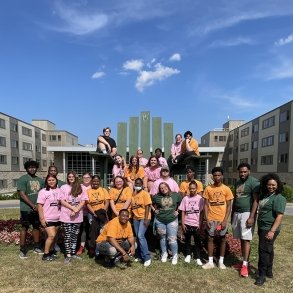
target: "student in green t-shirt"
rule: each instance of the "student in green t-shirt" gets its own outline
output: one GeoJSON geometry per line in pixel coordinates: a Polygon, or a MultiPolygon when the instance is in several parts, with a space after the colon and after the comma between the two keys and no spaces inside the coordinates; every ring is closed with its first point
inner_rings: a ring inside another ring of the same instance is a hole
{"type": "Polygon", "coordinates": [[[283,190],[283,185],[278,175],[274,173],[269,173],[260,179],[259,211],[258,216],[258,227],[259,245],[258,250],[259,254],[258,269],[258,276],[254,285],[262,286],[266,280],[266,277],[273,278],[273,270],[272,272],[274,255],[274,243],[281,230],[281,224],[285,210],[286,200],[282,194],[283,190]]]}
{"type": "Polygon", "coordinates": [[[20,234],[20,252],[19,257],[23,259],[23,258],[27,258],[27,249],[25,245],[27,234],[27,230],[31,224],[33,228],[34,252],[42,255],[43,252],[40,248],[40,229],[39,231],[40,224],[39,217],[37,209],[37,199],[39,190],[43,188],[44,182],[42,178],[36,176],[37,169],[39,168],[39,163],[33,160],[25,162],[24,167],[27,172],[27,174],[20,177],[17,183],[17,189],[20,199],[20,219],[22,227],[20,234]]]}

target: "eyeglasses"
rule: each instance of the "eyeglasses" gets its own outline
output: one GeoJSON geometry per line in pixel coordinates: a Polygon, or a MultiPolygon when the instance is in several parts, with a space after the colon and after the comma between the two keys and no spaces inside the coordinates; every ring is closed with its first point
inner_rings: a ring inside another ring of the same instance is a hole
{"type": "Polygon", "coordinates": [[[169,172],[169,170],[163,169],[165,170],[161,170],[161,172],[169,172]]]}

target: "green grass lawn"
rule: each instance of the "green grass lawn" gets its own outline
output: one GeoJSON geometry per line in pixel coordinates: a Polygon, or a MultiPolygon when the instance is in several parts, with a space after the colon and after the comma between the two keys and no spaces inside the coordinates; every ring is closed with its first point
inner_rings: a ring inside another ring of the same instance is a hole
{"type": "MultiPolygon", "coordinates": [[[[18,257],[19,247],[14,245],[6,245],[0,244],[0,292],[127,292],[145,292],[149,293],[160,292],[292,292],[293,288],[292,274],[293,270],[293,237],[291,232],[293,228],[293,217],[284,217],[283,229],[276,242],[274,270],[274,280],[268,280],[261,289],[254,285],[254,275],[250,274],[249,278],[239,278],[239,272],[229,267],[225,270],[215,269],[206,271],[196,266],[194,262],[190,264],[185,264],[182,253],[177,266],[172,266],[170,262],[162,263],[158,260],[154,260],[151,266],[147,268],[138,263],[133,263],[131,267],[123,270],[119,268],[107,268],[84,255],[82,261],[76,261],[64,266],[62,254],[55,262],[48,263],[41,260],[41,256],[29,252],[28,259],[23,260],[18,257]]],[[[0,219],[17,218],[17,209],[1,210],[0,219]]],[[[257,235],[254,236],[251,259],[254,265],[257,266],[257,235]]],[[[229,264],[232,260],[227,257],[224,262],[229,264]]]]}

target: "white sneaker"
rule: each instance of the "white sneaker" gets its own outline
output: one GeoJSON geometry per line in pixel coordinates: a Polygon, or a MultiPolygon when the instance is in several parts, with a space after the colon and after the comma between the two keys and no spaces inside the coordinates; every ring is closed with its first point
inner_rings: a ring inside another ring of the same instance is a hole
{"type": "Polygon", "coordinates": [[[200,259],[196,259],[196,261],[197,265],[202,266],[203,264],[200,259]]]}
{"type": "Polygon", "coordinates": [[[140,262],[141,264],[142,260],[143,259],[138,258],[135,258],[134,261],[135,262],[140,262]]]}
{"type": "Polygon", "coordinates": [[[213,263],[208,262],[201,267],[204,269],[213,269],[215,267],[214,263],[213,263]]]}
{"type": "Polygon", "coordinates": [[[184,260],[186,263],[190,263],[191,259],[191,255],[187,255],[185,258],[185,260],[184,260]]]}
{"type": "Polygon", "coordinates": [[[166,261],[167,263],[168,253],[166,252],[162,254],[161,258],[161,262],[165,263],[166,261]]]}
{"type": "Polygon", "coordinates": [[[178,259],[178,254],[175,254],[172,258],[172,265],[177,265],[178,259]]]}
{"type": "Polygon", "coordinates": [[[226,269],[226,265],[225,267],[224,263],[219,263],[218,266],[220,269],[226,269]]]}
{"type": "Polygon", "coordinates": [[[144,262],[144,267],[146,267],[150,266],[151,262],[151,259],[148,260],[144,262]]]}

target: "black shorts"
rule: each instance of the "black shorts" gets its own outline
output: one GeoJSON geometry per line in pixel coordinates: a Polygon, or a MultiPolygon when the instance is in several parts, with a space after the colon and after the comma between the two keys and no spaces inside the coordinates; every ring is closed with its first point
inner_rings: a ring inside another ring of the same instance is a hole
{"type": "Polygon", "coordinates": [[[20,211],[20,219],[22,227],[30,228],[29,227],[31,224],[33,228],[34,229],[39,229],[40,225],[39,216],[37,212],[31,211],[32,212],[26,211],[20,211]]]}
{"type": "Polygon", "coordinates": [[[55,222],[47,222],[46,227],[53,227],[51,226],[59,227],[61,224],[61,222],[59,221],[55,222]]]}

